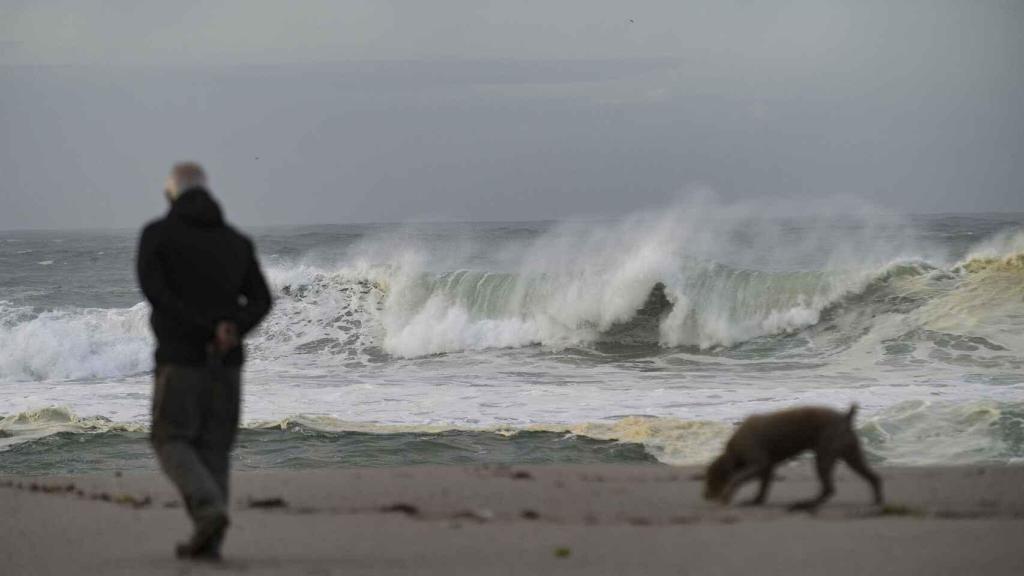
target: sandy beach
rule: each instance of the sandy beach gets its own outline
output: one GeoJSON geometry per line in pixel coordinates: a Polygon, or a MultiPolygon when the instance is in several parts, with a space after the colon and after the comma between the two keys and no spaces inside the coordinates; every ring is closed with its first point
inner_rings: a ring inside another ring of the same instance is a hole
{"type": "Polygon", "coordinates": [[[0,493],[0,572],[7,574],[528,574],[767,574],[1021,574],[1024,570],[1024,467],[883,468],[889,504],[884,510],[870,506],[868,488],[844,470],[839,473],[838,496],[815,515],[786,512],[785,504],[814,492],[817,486],[806,462],[783,468],[766,508],[720,507],[701,501],[697,469],[656,466],[500,467],[423,467],[239,473],[234,477],[233,522],[222,563],[215,565],[182,563],[171,556],[173,542],[187,535],[188,523],[172,488],[156,474],[92,475],[65,477],[3,478],[0,493]]]}

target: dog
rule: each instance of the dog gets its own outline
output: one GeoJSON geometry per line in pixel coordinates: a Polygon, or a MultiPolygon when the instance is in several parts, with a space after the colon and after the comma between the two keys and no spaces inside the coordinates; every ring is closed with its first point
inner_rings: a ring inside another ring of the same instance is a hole
{"type": "Polygon", "coordinates": [[[756,478],[760,480],[760,487],[756,496],[745,504],[758,505],[765,503],[772,480],[775,466],[807,450],[815,452],[817,474],[821,484],[821,490],[817,497],[790,505],[791,510],[814,510],[834,495],[833,471],[836,461],[840,459],[872,486],[875,505],[881,505],[884,500],[881,480],[866,462],[852,423],[858,408],[854,403],[846,413],[823,407],[799,407],[772,413],[753,415],[744,420],[728,441],[724,453],[712,462],[706,471],[704,498],[728,504],[736,491],[746,482],[756,478]]]}

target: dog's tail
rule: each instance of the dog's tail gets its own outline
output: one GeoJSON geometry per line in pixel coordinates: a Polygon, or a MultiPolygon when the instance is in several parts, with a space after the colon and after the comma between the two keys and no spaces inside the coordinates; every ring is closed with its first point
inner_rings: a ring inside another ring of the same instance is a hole
{"type": "Polygon", "coordinates": [[[846,415],[847,421],[852,425],[855,417],[859,408],[858,403],[852,403],[846,415]]]}

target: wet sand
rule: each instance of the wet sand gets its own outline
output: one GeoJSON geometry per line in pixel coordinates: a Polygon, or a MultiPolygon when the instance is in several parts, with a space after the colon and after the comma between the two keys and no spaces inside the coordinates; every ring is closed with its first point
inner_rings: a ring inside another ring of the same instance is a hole
{"type": "Polygon", "coordinates": [[[882,468],[889,504],[884,510],[869,505],[869,488],[843,469],[839,474],[837,497],[815,515],[787,512],[785,504],[815,493],[817,486],[806,462],[782,469],[767,506],[761,508],[721,507],[701,501],[697,469],[656,466],[480,467],[427,467],[238,473],[233,480],[233,523],[220,565],[179,562],[171,554],[174,542],[187,536],[189,525],[171,486],[157,474],[85,475],[70,477],[0,478],[0,574],[475,574],[830,574],[1024,574],[1024,467],[882,468]]]}

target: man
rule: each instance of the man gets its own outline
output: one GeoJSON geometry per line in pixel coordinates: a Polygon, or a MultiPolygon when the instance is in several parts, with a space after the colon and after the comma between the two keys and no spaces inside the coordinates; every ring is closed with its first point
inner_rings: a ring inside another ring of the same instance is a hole
{"type": "Polygon", "coordinates": [[[157,340],[151,438],[161,467],[181,493],[195,528],[192,538],[176,548],[180,558],[217,559],[227,525],[229,456],[238,424],[240,396],[240,371],[244,356],[240,341],[270,310],[271,298],[250,240],[225,223],[220,208],[207,189],[205,173],[197,163],[175,164],[164,190],[171,207],[167,215],[147,225],[142,232],[137,259],[137,273],[143,293],[152,306],[151,324],[157,340]]]}

